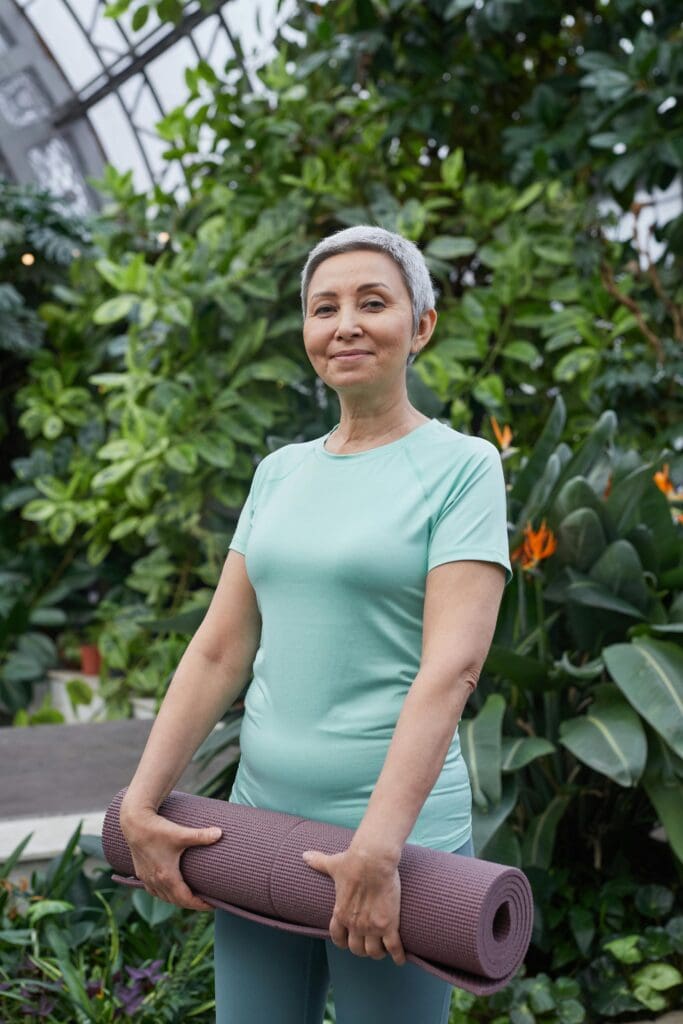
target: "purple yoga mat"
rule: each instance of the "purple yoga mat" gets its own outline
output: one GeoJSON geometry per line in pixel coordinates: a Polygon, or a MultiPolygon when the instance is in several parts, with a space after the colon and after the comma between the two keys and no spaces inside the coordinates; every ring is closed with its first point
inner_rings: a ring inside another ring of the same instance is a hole
{"type": "MultiPolygon", "coordinates": [[[[328,929],[335,903],[334,879],[311,868],[302,858],[303,851],[314,848],[330,855],[346,850],[355,830],[279,812],[173,790],[160,806],[158,813],[175,823],[192,828],[219,826],[224,834],[214,844],[186,848],[180,855],[180,872],[191,890],[212,906],[276,928],[320,938],[330,938],[328,929]]],[[[456,986],[482,996],[504,988],[520,967],[529,945],[533,921],[533,899],[530,884],[521,869],[406,843],[398,867],[401,883],[400,934],[407,960],[456,986]]],[[[113,880],[129,886],[145,887],[136,877],[130,851],[120,827],[119,812],[127,786],[117,793],[106,813],[101,836],[106,859],[114,869],[113,880]]]]}

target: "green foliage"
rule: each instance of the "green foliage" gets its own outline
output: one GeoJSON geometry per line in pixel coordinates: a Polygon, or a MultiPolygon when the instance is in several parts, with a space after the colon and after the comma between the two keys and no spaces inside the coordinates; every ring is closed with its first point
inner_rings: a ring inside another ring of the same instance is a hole
{"type": "Polygon", "coordinates": [[[36,871],[18,883],[8,881],[30,836],[20,844],[0,870],[0,985],[3,1002],[3,1020],[10,1024],[26,1020],[25,1013],[39,1010],[51,1020],[103,1024],[134,1015],[136,1020],[150,1022],[192,1019],[209,1024],[214,1018],[212,946],[214,921],[206,913],[190,913],[142,892],[127,890],[110,882],[108,873],[98,868],[94,876],[85,874],[84,863],[87,855],[103,860],[100,836],[82,836],[79,825],[63,852],[51,861],[45,872],[36,871]]]}
{"type": "MultiPolygon", "coordinates": [[[[18,516],[0,515],[0,553],[2,592],[0,599],[0,699],[3,716],[20,725],[61,720],[60,713],[51,708],[49,700],[30,718],[25,711],[33,696],[35,684],[43,682],[49,670],[61,667],[79,668],[81,643],[96,641],[99,629],[97,604],[101,595],[116,579],[116,564],[113,559],[104,571],[94,569],[72,550],[66,557],[62,550],[28,537],[20,531],[18,516]]],[[[16,460],[19,473],[23,460],[16,460]]]]}
{"type": "MultiPolygon", "coordinates": [[[[52,860],[45,871],[33,871],[30,877],[10,882],[29,835],[0,867],[0,986],[2,990],[4,1019],[10,1024],[24,1020],[24,1006],[52,1013],[52,1019],[106,1022],[132,1014],[140,1021],[213,1020],[213,920],[204,913],[184,911],[141,891],[110,883],[99,836],[82,835],[79,825],[62,853],[52,860]],[[83,871],[86,856],[100,861],[91,875],[83,871]]],[[[619,878],[591,887],[564,869],[546,875],[538,887],[535,911],[547,919],[547,941],[552,961],[553,977],[541,969],[532,975],[524,966],[505,989],[485,999],[455,988],[451,1005],[450,1024],[575,1021],[595,1022],[641,1010],[659,1011],[677,1005],[683,980],[683,918],[676,910],[676,894],[668,887],[619,878]]],[[[333,998],[326,1009],[330,1019],[335,1020],[333,998]]]]}
{"type": "MultiPolygon", "coordinates": [[[[407,378],[416,402],[464,431],[487,432],[489,415],[512,425],[519,450],[527,450],[560,387],[567,411],[566,433],[573,444],[581,439],[606,406],[618,413],[622,443],[657,450],[676,441],[676,381],[681,374],[680,297],[676,267],[666,262],[640,273],[630,243],[609,243],[588,182],[572,180],[564,166],[547,163],[553,177],[527,181],[503,166],[499,136],[524,97],[549,83],[545,64],[521,75],[522,50],[547,52],[550,64],[583,39],[584,49],[600,49],[595,33],[623,30],[605,11],[600,31],[589,17],[560,27],[560,6],[497,5],[408,3],[302,5],[293,20],[309,34],[303,50],[280,36],[275,57],[257,72],[263,91],[255,92],[238,53],[227,62],[222,79],[204,61],[186,72],[189,97],[159,124],[169,160],[184,159],[190,195],[181,203],[158,188],[149,196],[135,194],[131,174],[107,167],[99,187],[108,204],[83,232],[89,244],[51,293],[32,292],[50,343],[27,360],[25,379],[14,390],[22,448],[3,496],[3,508],[21,515],[20,532],[48,550],[56,545],[114,578],[118,607],[147,622],[201,607],[193,596],[214,585],[256,461],[274,446],[318,435],[334,423],[336,403],[322,391],[302,351],[298,292],[300,268],[312,243],[338,226],[368,221],[401,231],[422,245],[440,294],[438,330],[407,378]],[[498,120],[495,131],[483,132],[478,118],[454,117],[468,88],[498,120]],[[526,33],[521,53],[508,54],[500,41],[511,30],[526,33]],[[200,153],[199,133],[214,139],[200,153]],[[506,73],[516,88],[499,89],[506,73]]],[[[588,508],[565,524],[560,545],[587,529],[575,568],[582,573],[602,535],[588,508]]],[[[15,193],[11,237],[29,237],[37,210],[15,193]]],[[[113,4],[112,16],[131,9],[141,23],[155,7],[161,19],[177,16],[168,5],[113,4]]],[[[567,89],[576,55],[555,78],[567,89]]],[[[133,656],[115,669],[128,675],[137,667],[133,656]]],[[[584,82],[579,98],[594,88],[584,82]]]]}
{"type": "MultiPolygon", "coordinates": [[[[314,376],[302,348],[298,276],[311,245],[336,228],[369,221],[403,233],[421,245],[437,287],[439,320],[434,338],[407,375],[414,404],[461,430],[494,438],[499,422],[512,430],[514,445],[504,445],[515,581],[505,590],[496,638],[459,732],[472,783],[475,846],[479,855],[525,868],[537,903],[529,974],[486,1001],[456,990],[451,1020],[514,1023],[611,1019],[675,1006],[682,989],[680,886],[662,887],[683,861],[682,624],[681,466],[679,387],[683,369],[682,216],[656,231],[666,252],[651,266],[633,243],[608,241],[613,221],[595,202],[607,191],[626,210],[638,185],[666,187],[681,168],[681,93],[680,4],[654,0],[650,25],[635,0],[573,8],[554,2],[372,0],[321,5],[301,1],[291,23],[307,34],[303,45],[279,35],[273,60],[249,76],[239,47],[220,75],[203,60],[184,73],[189,96],[158,125],[169,163],[182,159],[188,197],[135,193],[131,174],[108,166],[99,185],[104,209],[85,223],[66,216],[47,195],[0,184],[0,349],[4,349],[0,436],[8,447],[0,490],[0,700],[5,715],[18,724],[49,720],[49,709],[26,716],[33,685],[58,661],[63,630],[80,633],[97,605],[108,712],[127,715],[132,692],[161,696],[208,605],[255,465],[268,450],[319,435],[337,420],[337,403],[314,376]],[[530,539],[543,525],[557,543],[540,558],[530,539]],[[653,480],[666,458],[674,484],[666,496],[653,480]],[[648,838],[659,823],[667,843],[648,838]]],[[[85,879],[74,840],[44,876],[34,872],[29,892],[0,886],[1,972],[8,1022],[23,1019],[23,1000],[52,1002],[55,1019],[110,1021],[134,1003],[138,1020],[213,1019],[209,926],[143,893],[85,879]]],[[[178,23],[180,3],[118,0],[107,7],[113,18],[130,11],[137,30],[154,17],[178,23]]],[[[238,737],[238,708],[195,755],[205,766],[238,737]]],[[[234,777],[235,762],[207,782],[206,795],[224,796],[234,777]]]]}
{"type": "MultiPolygon", "coordinates": [[[[27,358],[38,352],[44,342],[45,324],[36,314],[35,307],[54,287],[59,287],[64,271],[88,247],[89,233],[81,218],[64,210],[46,190],[30,185],[11,185],[0,178],[0,269],[3,282],[0,286],[0,349],[9,354],[8,362],[3,364],[3,374],[11,375],[20,364],[12,356],[27,358]],[[22,261],[28,255],[29,262],[22,261]]],[[[6,410],[0,405],[0,413],[6,410]]]]}
{"type": "Polygon", "coordinates": [[[631,801],[621,796],[622,813],[615,815],[609,794],[615,788],[645,792],[666,831],[673,853],[683,862],[679,808],[683,803],[683,739],[680,710],[683,705],[683,652],[680,645],[681,624],[676,576],[683,564],[680,528],[654,478],[657,463],[614,444],[618,421],[607,411],[574,452],[561,438],[566,413],[560,396],[534,450],[510,471],[508,510],[513,529],[511,547],[518,574],[504,595],[496,634],[476,696],[476,714],[462,719],[459,731],[472,786],[475,850],[491,859],[546,870],[557,860],[557,835],[592,834],[607,854],[616,847],[631,801]],[[530,533],[542,523],[556,543],[540,555],[530,533]],[[532,484],[528,468],[543,465],[532,484]]]}
{"type": "Polygon", "coordinates": [[[635,1013],[659,1012],[678,1006],[683,978],[683,918],[674,909],[674,892],[663,886],[642,886],[627,878],[616,878],[598,886],[582,879],[571,880],[568,868],[547,875],[537,883],[536,914],[547,921],[545,948],[549,951],[549,973],[541,971],[529,977],[523,968],[503,991],[485,999],[455,989],[451,1006],[450,1024],[471,1024],[476,1021],[490,1021],[496,1024],[513,1024],[517,1021],[601,1021],[635,1013]]]}

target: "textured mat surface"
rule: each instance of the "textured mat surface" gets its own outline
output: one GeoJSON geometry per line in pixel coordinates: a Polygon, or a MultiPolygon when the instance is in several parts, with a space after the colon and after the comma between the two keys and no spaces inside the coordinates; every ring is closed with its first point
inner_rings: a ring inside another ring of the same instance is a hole
{"type": "MultiPolygon", "coordinates": [[[[317,849],[330,855],[344,851],[350,843],[355,830],[274,811],[195,795],[173,790],[159,808],[159,813],[175,823],[194,828],[217,825],[224,831],[220,839],[211,845],[186,848],[180,856],[180,870],[189,888],[211,905],[283,930],[329,939],[328,925],[335,907],[334,879],[309,867],[301,856],[306,849],[317,849]]],[[[529,947],[533,922],[533,900],[530,884],[521,869],[406,843],[400,860],[401,906],[399,930],[407,959],[454,985],[476,994],[488,994],[503,988],[516,973],[529,947]]],[[[103,825],[102,840],[106,859],[114,869],[113,880],[130,886],[145,887],[135,875],[131,854],[120,827],[119,812],[126,788],[122,788],[109,805],[103,825]]]]}

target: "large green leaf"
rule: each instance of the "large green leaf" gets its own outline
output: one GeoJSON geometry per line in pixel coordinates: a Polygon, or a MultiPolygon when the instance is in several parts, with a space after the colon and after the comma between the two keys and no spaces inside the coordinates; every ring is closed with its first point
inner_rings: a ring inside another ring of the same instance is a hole
{"type": "Polygon", "coordinates": [[[536,659],[526,655],[521,655],[509,650],[504,647],[492,644],[489,650],[484,667],[487,673],[500,676],[523,687],[532,689],[539,692],[551,686],[548,680],[548,674],[546,666],[536,659]]]}
{"type": "Polygon", "coordinates": [[[486,845],[486,859],[499,864],[505,864],[516,867],[521,868],[522,862],[521,844],[516,833],[506,820],[498,828],[486,845]]]}
{"type": "Polygon", "coordinates": [[[472,791],[473,801],[482,809],[488,808],[490,802],[496,805],[501,797],[501,737],[502,721],[505,709],[505,699],[499,694],[489,694],[483,707],[475,717],[462,720],[459,726],[459,732],[462,750],[468,769],[472,791]]]}
{"type": "MultiPolygon", "coordinates": [[[[640,503],[640,512],[644,523],[651,529],[656,540],[656,548],[658,559],[658,570],[661,575],[664,570],[672,570],[680,565],[681,557],[681,545],[679,532],[673,522],[670,505],[665,495],[653,482],[651,487],[646,489],[640,503]]],[[[679,579],[677,586],[683,585],[683,579],[679,579]]]]}
{"type": "Polygon", "coordinates": [[[275,381],[281,386],[285,384],[295,384],[302,380],[304,374],[301,366],[285,356],[274,355],[267,359],[251,363],[241,368],[234,376],[231,383],[234,388],[239,388],[251,380],[258,380],[275,381]]]}
{"type": "Polygon", "coordinates": [[[680,861],[683,862],[683,815],[680,810],[683,805],[683,760],[677,757],[655,732],[648,736],[648,758],[642,784],[655,810],[673,851],[680,861]]]}
{"type": "Polygon", "coordinates": [[[611,644],[602,651],[608,671],[627,699],[639,713],[666,741],[679,757],[683,757],[683,649],[673,642],[643,636],[634,638],[632,643],[611,644]]]}
{"type": "Polygon", "coordinates": [[[516,775],[510,774],[503,779],[501,798],[497,804],[492,804],[485,810],[473,803],[472,810],[472,829],[473,843],[476,856],[481,857],[486,853],[488,844],[515,808],[518,798],[518,783],[516,775]]]}
{"type": "Polygon", "coordinates": [[[597,688],[597,698],[583,715],[561,722],[559,732],[559,740],[578,760],[623,786],[632,787],[639,781],[644,770],[647,756],[647,742],[641,719],[613,684],[604,684],[597,688]]]}
{"type": "Polygon", "coordinates": [[[151,927],[155,927],[167,920],[174,914],[176,909],[173,905],[154,896],[145,889],[135,886],[132,896],[133,905],[142,918],[151,927]]]}
{"type": "Polygon", "coordinates": [[[549,457],[541,474],[533,486],[524,505],[517,515],[515,532],[510,539],[510,544],[513,549],[522,541],[524,529],[528,522],[535,520],[544,513],[551,495],[562,472],[562,466],[560,458],[557,452],[553,452],[549,457]]]}
{"type": "Polygon", "coordinates": [[[596,560],[589,572],[590,577],[630,604],[645,612],[649,603],[649,593],[643,579],[643,568],[637,553],[632,544],[623,538],[611,543],[596,560]]]}
{"type": "Polygon", "coordinates": [[[212,466],[224,469],[230,469],[235,462],[236,450],[233,441],[228,437],[217,432],[208,432],[194,439],[194,444],[199,456],[212,466]]]}
{"type": "Polygon", "coordinates": [[[648,723],[644,723],[647,734],[648,744],[648,758],[644,778],[657,778],[668,784],[674,783],[678,781],[683,783],[683,758],[679,757],[658,733],[648,723]]]}
{"type": "Polygon", "coordinates": [[[580,508],[571,512],[561,521],[557,533],[557,555],[560,560],[572,565],[582,572],[587,572],[601,555],[606,545],[606,539],[600,518],[592,508],[580,508]]]}
{"type": "Polygon", "coordinates": [[[592,430],[587,436],[574,454],[563,467],[560,479],[560,484],[575,476],[587,476],[597,460],[603,453],[607,443],[613,439],[617,428],[617,419],[615,413],[611,410],[606,410],[600,417],[592,430]]]}
{"type": "Polygon", "coordinates": [[[653,466],[650,462],[640,466],[616,482],[610,492],[606,502],[606,506],[619,534],[622,535],[639,522],[639,507],[641,499],[646,490],[652,486],[653,466]]]}
{"type": "Polygon", "coordinates": [[[62,508],[57,510],[48,525],[49,534],[58,546],[66,543],[72,535],[77,525],[76,519],[72,511],[67,508],[62,508]]]}
{"type": "Polygon", "coordinates": [[[570,801],[570,797],[566,795],[556,795],[548,804],[542,813],[532,818],[527,828],[522,845],[523,865],[536,866],[546,869],[550,868],[557,828],[562,817],[570,801]]]}
{"type": "Polygon", "coordinates": [[[504,737],[502,739],[502,771],[506,773],[517,771],[539,757],[555,752],[556,748],[553,743],[542,737],[504,737]]]}
{"type": "Polygon", "coordinates": [[[656,576],[659,563],[656,540],[653,531],[644,523],[638,523],[625,535],[624,539],[629,541],[633,545],[644,571],[656,576]]]}
{"type": "Polygon", "coordinates": [[[476,251],[477,246],[474,239],[467,237],[458,237],[447,235],[440,235],[432,239],[428,244],[425,251],[428,255],[447,260],[451,260],[470,255],[476,251]]]}
{"type": "Polygon", "coordinates": [[[511,492],[511,498],[518,502],[526,502],[533,486],[541,474],[551,454],[560,440],[566,420],[566,407],[561,395],[557,394],[550,414],[527,462],[516,476],[511,492]]]}
{"type": "Polygon", "coordinates": [[[579,375],[593,368],[599,357],[599,353],[594,349],[588,346],[580,346],[563,355],[553,368],[552,374],[554,380],[560,383],[571,383],[579,375]]]}
{"type": "Polygon", "coordinates": [[[138,296],[131,294],[122,294],[106,301],[96,308],[92,315],[95,324],[106,325],[113,323],[129,314],[138,301],[138,296]]]}
{"type": "Polygon", "coordinates": [[[557,670],[573,679],[586,680],[591,680],[596,679],[601,676],[604,670],[604,663],[601,655],[579,666],[575,665],[570,661],[568,652],[564,651],[561,658],[556,663],[557,670]]]}
{"type": "Polygon", "coordinates": [[[567,600],[580,605],[602,609],[639,619],[643,619],[643,614],[637,607],[613,594],[598,582],[588,579],[575,579],[567,586],[565,594],[567,600]]]}
{"type": "Polygon", "coordinates": [[[568,480],[558,489],[551,508],[551,515],[554,522],[561,523],[570,513],[583,509],[592,508],[600,519],[604,531],[605,522],[604,507],[603,503],[593,488],[583,476],[575,476],[568,480]]]}
{"type": "Polygon", "coordinates": [[[110,486],[120,481],[134,471],[138,465],[138,461],[134,459],[124,459],[106,467],[95,474],[91,482],[91,486],[93,490],[99,490],[110,486]]]}

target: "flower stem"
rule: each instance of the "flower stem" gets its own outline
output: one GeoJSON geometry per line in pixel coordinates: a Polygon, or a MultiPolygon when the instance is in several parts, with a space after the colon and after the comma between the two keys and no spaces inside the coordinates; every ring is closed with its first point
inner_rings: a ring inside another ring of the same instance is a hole
{"type": "Polygon", "coordinates": [[[547,639],[545,629],[543,591],[543,582],[540,575],[535,575],[534,579],[534,583],[536,602],[536,611],[538,642],[538,648],[539,660],[544,664],[546,660],[547,650],[547,639]]]}

